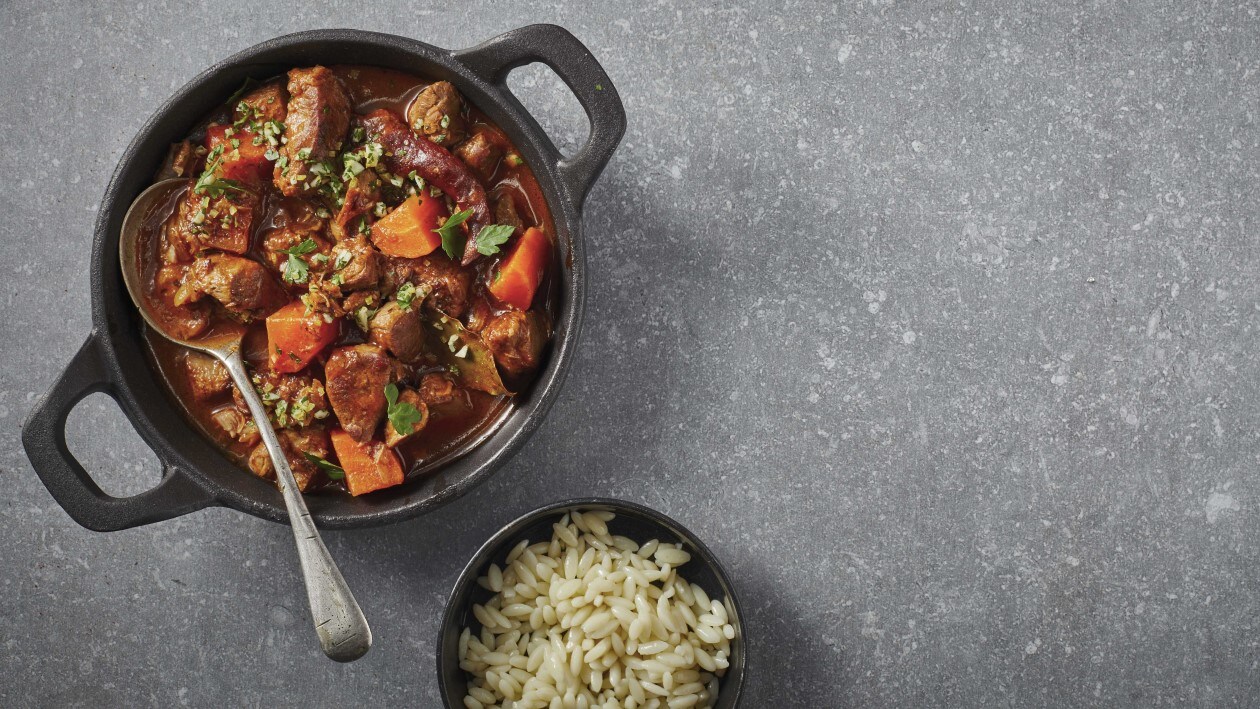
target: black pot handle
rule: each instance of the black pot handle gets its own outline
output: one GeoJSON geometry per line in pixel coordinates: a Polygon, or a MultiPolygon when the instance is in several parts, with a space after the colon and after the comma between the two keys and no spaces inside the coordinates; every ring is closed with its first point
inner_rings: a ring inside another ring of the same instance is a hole
{"type": "Polygon", "coordinates": [[[85,396],[102,391],[117,400],[116,382],[104,364],[98,337],[94,332],[82,346],[54,386],[36,406],[24,425],[22,436],[24,448],[37,474],[55,499],[75,521],[87,528],[98,531],[115,531],[176,517],[205,507],[214,502],[214,498],[163,460],[163,479],[156,487],[133,496],[120,498],[105,494],[67,448],[65,437],[65,423],[70,412],[85,396]]]}
{"type": "Polygon", "coordinates": [[[560,77],[580,102],[590,123],[590,134],[586,144],[571,158],[564,159],[552,143],[548,143],[562,180],[580,209],[589,190],[614,152],[626,128],[626,116],[620,97],[604,70],[586,47],[565,28],[549,24],[535,24],[512,30],[475,47],[455,52],[454,56],[481,78],[504,92],[522,113],[528,114],[506,86],[506,77],[512,69],[535,61],[544,63],[560,77]]]}

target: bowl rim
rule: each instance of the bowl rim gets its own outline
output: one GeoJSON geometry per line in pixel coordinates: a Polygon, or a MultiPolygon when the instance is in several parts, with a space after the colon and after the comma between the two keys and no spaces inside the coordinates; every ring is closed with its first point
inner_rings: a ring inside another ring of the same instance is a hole
{"type": "Polygon", "coordinates": [[[435,657],[436,677],[444,706],[450,709],[462,708],[463,686],[458,697],[452,696],[453,689],[445,679],[444,670],[447,649],[445,639],[451,634],[468,604],[481,569],[495,558],[522,529],[540,519],[576,508],[607,507],[616,513],[623,509],[645,518],[675,535],[695,550],[723,588],[732,623],[736,629],[736,637],[731,644],[739,643],[740,653],[731,652],[733,660],[726,676],[734,679],[734,685],[727,685],[724,677],[719,685],[732,691],[730,707],[738,706],[746,680],[748,647],[746,640],[747,626],[734,582],[719,558],[694,532],[667,514],[641,503],[612,497],[589,496],[563,500],[545,504],[520,515],[504,525],[479,546],[462,568],[448,594],[439,627],[435,657]]]}

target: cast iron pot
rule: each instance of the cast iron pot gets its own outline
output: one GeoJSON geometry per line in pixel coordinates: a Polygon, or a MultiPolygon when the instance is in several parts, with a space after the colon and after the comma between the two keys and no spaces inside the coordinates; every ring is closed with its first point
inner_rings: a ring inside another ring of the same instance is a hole
{"type": "Polygon", "coordinates": [[[81,525],[99,531],[113,531],[171,518],[215,504],[283,523],[288,518],[277,488],[236,466],[186,421],[145,356],[140,318],[123,285],[118,262],[118,234],[128,206],[153,179],[171,143],[188,134],[196,121],[231,95],[247,78],[266,79],[292,68],[320,63],[376,65],[449,81],[508,134],[535,173],[555,219],[562,267],[554,335],[548,359],[529,390],[518,397],[492,427],[427,474],[412,477],[402,485],[358,498],[341,495],[311,495],[306,500],[317,523],[324,528],[365,527],[395,522],[424,513],[463,494],[482,481],[524,444],[554,401],[574,355],[583,313],[585,264],[580,218],[585,196],[614,151],[625,129],[625,113],[611,81],[589,51],[569,31],[554,25],[532,25],[513,30],[468,50],[450,51],[402,37],[355,30],[308,31],[273,39],[234,55],[197,76],[157,110],[127,148],[107,188],[95,226],[91,278],[93,331],[51,390],[35,408],[23,429],[23,445],[38,475],[60,505],[81,525]],[[65,445],[66,416],[82,398],[97,391],[111,395],[162,464],[162,480],[152,489],[130,497],[113,497],[103,492],[65,445]],[[576,96],[590,121],[589,140],[574,156],[565,158],[507,87],[508,71],[534,61],[550,66],[576,96]]]}

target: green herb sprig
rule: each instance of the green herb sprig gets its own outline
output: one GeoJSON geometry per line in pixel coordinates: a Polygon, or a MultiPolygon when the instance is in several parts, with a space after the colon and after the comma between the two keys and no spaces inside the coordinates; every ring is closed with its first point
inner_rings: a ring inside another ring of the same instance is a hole
{"type": "Polygon", "coordinates": [[[309,277],[309,266],[306,260],[301,257],[317,250],[317,244],[312,238],[308,238],[293,247],[278,250],[278,253],[289,254],[282,276],[283,280],[290,283],[305,283],[309,277]]]}
{"type": "Polygon", "coordinates": [[[424,418],[418,409],[409,403],[398,401],[399,390],[393,382],[385,386],[384,391],[388,405],[387,416],[395,431],[402,435],[409,435],[415,431],[417,426],[424,418]]]}
{"type": "Polygon", "coordinates": [[[303,452],[303,456],[310,462],[326,473],[329,478],[333,480],[343,480],[345,477],[345,470],[341,467],[321,457],[308,452],[303,452]]]}
{"type": "Polygon", "coordinates": [[[442,248],[450,259],[457,260],[462,255],[466,242],[466,238],[458,227],[470,218],[473,213],[470,209],[456,212],[446,219],[442,226],[434,231],[442,238],[442,248]]]}
{"type": "Polygon", "coordinates": [[[500,246],[506,242],[516,230],[514,226],[502,224],[494,224],[483,228],[477,234],[475,238],[475,245],[478,252],[483,255],[494,255],[500,252],[500,246]]]}

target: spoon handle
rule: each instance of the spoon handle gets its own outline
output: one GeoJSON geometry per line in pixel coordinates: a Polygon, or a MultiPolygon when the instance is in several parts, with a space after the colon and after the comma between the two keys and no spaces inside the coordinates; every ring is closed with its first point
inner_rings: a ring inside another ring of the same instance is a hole
{"type": "Polygon", "coordinates": [[[369,650],[372,642],[372,634],[364,615],[322,540],[315,526],[263,404],[252,385],[243,364],[238,348],[228,353],[218,353],[247,404],[270,456],[288,512],[298,551],[312,616],[323,652],[331,659],[342,662],[355,661],[369,650]]]}

